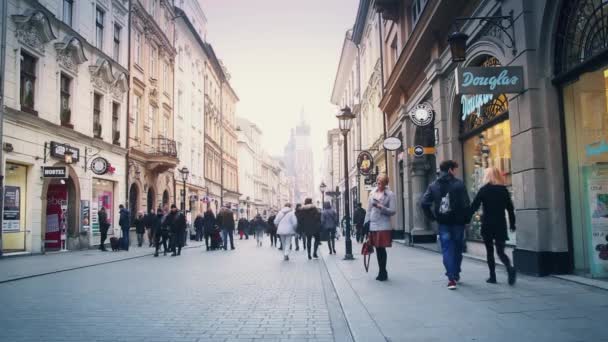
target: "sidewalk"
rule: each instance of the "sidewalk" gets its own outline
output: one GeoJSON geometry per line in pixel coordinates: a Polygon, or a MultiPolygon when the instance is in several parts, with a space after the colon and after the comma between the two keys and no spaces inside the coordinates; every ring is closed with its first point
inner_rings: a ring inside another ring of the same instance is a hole
{"type": "MultiPolygon", "coordinates": [[[[96,249],[62,252],[55,252],[30,256],[23,256],[0,259],[0,283],[47,274],[54,273],[86,267],[153,255],[154,249],[145,245],[144,247],[130,246],[129,251],[107,252],[102,252],[96,249]]],[[[193,248],[204,246],[204,242],[188,241],[188,246],[184,248],[193,248]]]]}
{"type": "Polygon", "coordinates": [[[321,248],[323,256],[355,340],[426,341],[608,341],[604,328],[608,310],[608,292],[598,289],[550,277],[539,278],[519,275],[515,288],[506,284],[506,273],[501,269],[498,273],[499,285],[486,284],[487,267],[484,263],[464,258],[462,280],[457,291],[448,291],[440,254],[433,252],[395,244],[388,251],[388,264],[389,282],[376,282],[377,268],[376,256],[372,255],[370,272],[366,274],[363,267],[359,244],[353,243],[355,261],[342,261],[344,241],[339,242],[338,256],[327,255],[325,243],[321,248]]]}

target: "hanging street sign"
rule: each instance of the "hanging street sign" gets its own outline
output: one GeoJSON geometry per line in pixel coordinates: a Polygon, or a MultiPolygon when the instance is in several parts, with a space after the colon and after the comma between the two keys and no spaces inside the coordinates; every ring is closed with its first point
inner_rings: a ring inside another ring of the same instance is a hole
{"type": "Polygon", "coordinates": [[[416,146],[408,148],[408,154],[413,155],[416,157],[420,157],[424,155],[431,154],[435,154],[435,150],[436,151],[434,147],[424,147],[420,145],[416,145],[416,146]]]}
{"type": "Polygon", "coordinates": [[[92,172],[98,175],[103,175],[107,173],[109,169],[110,164],[109,164],[108,160],[102,157],[95,157],[91,162],[91,168],[92,172]]]}
{"type": "Polygon", "coordinates": [[[65,166],[43,166],[42,168],[43,174],[43,178],[67,178],[67,170],[65,166]]]}
{"type": "Polygon", "coordinates": [[[50,155],[55,158],[62,159],[63,159],[65,155],[65,151],[68,150],[72,152],[72,161],[75,163],[79,161],[80,151],[78,148],[70,146],[66,144],[59,143],[54,141],[51,141],[50,146],[50,155]]]}
{"type": "Polygon", "coordinates": [[[465,67],[456,69],[456,93],[460,95],[463,94],[493,94],[516,93],[520,93],[524,91],[523,80],[523,66],[512,66],[510,67],[465,67]]]}
{"type": "Polygon", "coordinates": [[[374,164],[373,158],[370,152],[366,151],[361,151],[363,152],[360,152],[357,158],[357,168],[360,175],[364,175],[366,176],[370,174],[372,172],[374,164]]]}
{"type": "Polygon", "coordinates": [[[402,144],[400,139],[396,137],[389,137],[384,140],[383,145],[384,148],[389,151],[393,151],[397,150],[401,148],[402,144]]]}
{"type": "Polygon", "coordinates": [[[433,120],[434,116],[434,112],[432,107],[429,104],[423,103],[414,107],[409,113],[410,120],[417,126],[423,127],[429,125],[433,120]]]}

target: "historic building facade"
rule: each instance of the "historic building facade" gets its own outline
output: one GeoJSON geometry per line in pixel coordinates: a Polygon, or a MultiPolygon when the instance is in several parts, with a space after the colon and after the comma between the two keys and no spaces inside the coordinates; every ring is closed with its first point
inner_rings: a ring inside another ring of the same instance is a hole
{"type": "Polygon", "coordinates": [[[4,84],[3,161],[5,180],[2,251],[39,253],[53,250],[86,248],[99,243],[99,226],[97,220],[97,210],[102,206],[107,209],[110,222],[115,229],[118,216],[116,208],[124,197],[126,186],[126,134],[127,99],[129,76],[127,66],[129,24],[128,19],[128,1],[116,0],[101,0],[86,2],[21,0],[8,2],[7,24],[4,84]]]}
{"type": "Polygon", "coordinates": [[[223,196],[222,198],[224,205],[228,205],[235,211],[239,204],[239,196],[240,198],[238,179],[238,148],[237,143],[238,137],[236,131],[236,106],[239,99],[236,93],[229,83],[230,76],[226,69],[227,68],[223,68],[226,79],[223,84],[222,93],[222,105],[223,109],[222,116],[222,169],[223,174],[222,183],[223,196]]]}
{"type": "Polygon", "coordinates": [[[176,202],[176,180],[174,171],[179,162],[174,134],[174,64],[176,52],[174,47],[175,11],[171,3],[167,1],[144,0],[131,1],[130,59],[129,63],[130,77],[130,104],[128,120],[129,173],[128,204],[132,217],[138,212],[145,212],[165,207],[176,202]]]}

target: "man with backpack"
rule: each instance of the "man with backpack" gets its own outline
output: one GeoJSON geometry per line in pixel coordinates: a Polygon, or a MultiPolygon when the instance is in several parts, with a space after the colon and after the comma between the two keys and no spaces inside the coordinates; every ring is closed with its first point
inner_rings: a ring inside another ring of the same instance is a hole
{"type": "Polygon", "coordinates": [[[448,279],[448,289],[456,289],[457,283],[460,279],[461,266],[464,243],[464,229],[469,220],[469,214],[470,200],[465,186],[463,182],[455,177],[456,170],[458,167],[458,163],[452,160],[445,160],[440,165],[440,173],[438,178],[429,186],[422,199],[421,204],[423,210],[425,214],[430,220],[437,221],[439,225],[439,233],[443,257],[443,261],[448,279]]]}

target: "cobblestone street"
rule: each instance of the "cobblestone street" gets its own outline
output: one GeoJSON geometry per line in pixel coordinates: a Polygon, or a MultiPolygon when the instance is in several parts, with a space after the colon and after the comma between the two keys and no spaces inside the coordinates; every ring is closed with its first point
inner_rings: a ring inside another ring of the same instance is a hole
{"type": "Polygon", "coordinates": [[[304,252],[293,251],[290,262],[283,262],[281,253],[266,244],[258,249],[254,240],[238,241],[236,251],[206,251],[193,243],[177,258],[167,257],[152,258],[146,248],[132,248],[130,252],[102,253],[93,250],[52,255],[5,259],[0,262],[0,272],[4,274],[19,264],[29,265],[34,261],[48,265],[54,262],[55,271],[61,271],[61,261],[72,267],[66,258],[93,260],[97,258],[101,265],[81,264],[77,269],[16,280],[4,279],[0,286],[0,303],[5,313],[0,321],[1,341],[8,341],[300,341],[562,341],[566,342],[607,341],[603,336],[604,317],[608,314],[608,295],[606,291],[550,277],[539,278],[520,275],[517,287],[508,287],[504,272],[499,273],[499,285],[485,284],[486,269],[483,263],[468,259],[463,262],[463,282],[455,292],[446,290],[439,254],[396,244],[389,251],[389,281],[385,283],[375,281],[376,264],[373,258],[370,273],[364,273],[360,255],[353,263],[341,260],[342,238],[337,244],[339,256],[331,256],[326,253],[326,244],[320,247],[322,258],[308,262],[304,252]]]}

